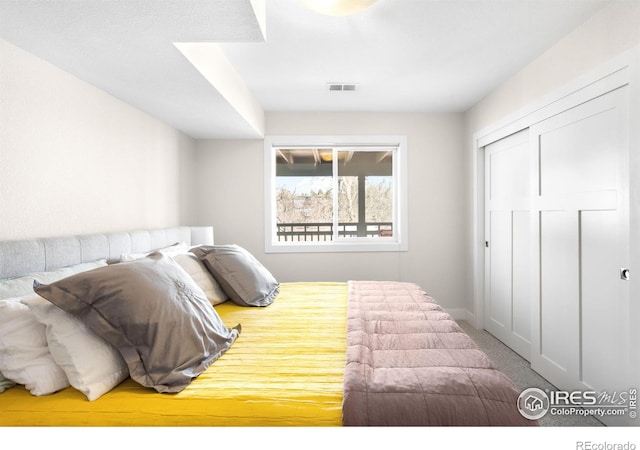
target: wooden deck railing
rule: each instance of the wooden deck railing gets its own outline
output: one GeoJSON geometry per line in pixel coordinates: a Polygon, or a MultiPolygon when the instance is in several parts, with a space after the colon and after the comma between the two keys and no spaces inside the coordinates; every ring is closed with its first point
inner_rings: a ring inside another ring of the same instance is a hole
{"type": "MultiPolygon", "coordinates": [[[[279,242],[300,242],[333,241],[333,223],[277,223],[277,234],[279,242]]],[[[393,224],[390,222],[366,222],[362,232],[363,233],[359,234],[358,227],[358,223],[338,223],[338,229],[339,237],[393,237],[393,224]]]]}

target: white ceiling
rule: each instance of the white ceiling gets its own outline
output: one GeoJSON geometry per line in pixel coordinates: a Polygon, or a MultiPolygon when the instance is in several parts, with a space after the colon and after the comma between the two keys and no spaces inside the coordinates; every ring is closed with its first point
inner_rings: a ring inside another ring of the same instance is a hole
{"type": "Polygon", "coordinates": [[[612,0],[378,0],[371,9],[350,17],[323,16],[306,9],[300,0],[266,0],[266,41],[260,25],[259,0],[0,0],[0,37],[44,59],[196,138],[255,138],[261,135],[229,96],[212,85],[178,49],[174,43],[217,43],[235,70],[236,83],[244,83],[263,111],[465,111],[612,0]],[[355,92],[328,92],[329,82],[358,84],[355,92]]]}

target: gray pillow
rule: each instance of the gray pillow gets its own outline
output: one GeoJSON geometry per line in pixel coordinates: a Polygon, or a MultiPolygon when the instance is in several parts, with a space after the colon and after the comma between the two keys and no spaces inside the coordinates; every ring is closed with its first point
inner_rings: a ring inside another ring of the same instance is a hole
{"type": "Polygon", "coordinates": [[[116,264],[71,276],[48,285],[34,283],[35,292],[67,312],[77,317],[99,336],[116,348],[127,363],[131,378],[144,386],[153,388],[159,392],[179,392],[230,348],[240,332],[240,326],[228,329],[217,314],[203,292],[180,266],[169,257],[160,253],[153,253],[147,257],[133,261],[116,264]]]}
{"type": "Polygon", "coordinates": [[[270,272],[254,257],[248,251],[237,245],[200,246],[189,250],[200,258],[222,288],[233,302],[242,306],[266,306],[272,303],[279,292],[279,284],[270,272]]]}

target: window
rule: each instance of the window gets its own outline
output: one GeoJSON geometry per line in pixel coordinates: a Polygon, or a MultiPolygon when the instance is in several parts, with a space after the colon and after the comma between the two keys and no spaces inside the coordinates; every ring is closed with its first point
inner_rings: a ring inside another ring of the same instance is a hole
{"type": "Polygon", "coordinates": [[[406,210],[406,138],[402,136],[346,137],[306,137],[269,137],[265,139],[265,201],[266,205],[265,252],[384,251],[407,251],[406,210]]]}

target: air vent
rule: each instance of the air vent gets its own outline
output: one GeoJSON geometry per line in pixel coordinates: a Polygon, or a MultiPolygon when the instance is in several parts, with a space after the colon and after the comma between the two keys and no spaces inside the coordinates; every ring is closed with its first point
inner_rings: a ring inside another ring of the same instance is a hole
{"type": "Polygon", "coordinates": [[[356,84],[334,83],[329,83],[329,91],[355,91],[356,89],[356,84]]]}

